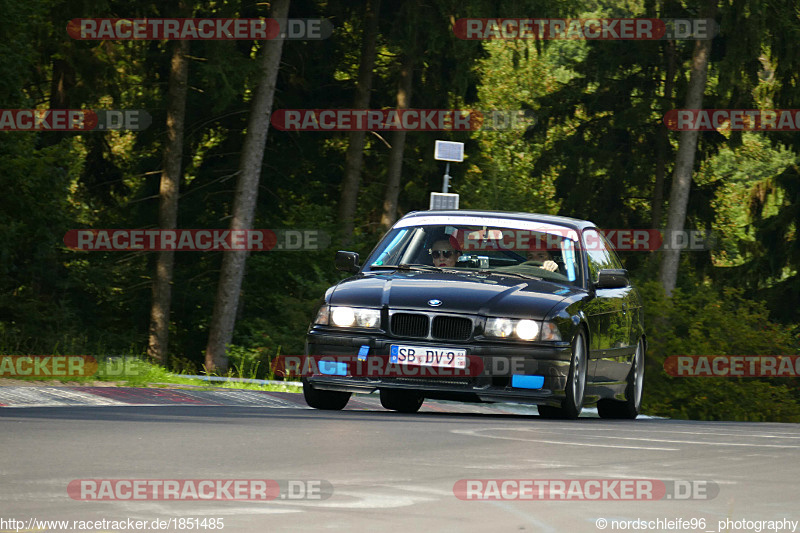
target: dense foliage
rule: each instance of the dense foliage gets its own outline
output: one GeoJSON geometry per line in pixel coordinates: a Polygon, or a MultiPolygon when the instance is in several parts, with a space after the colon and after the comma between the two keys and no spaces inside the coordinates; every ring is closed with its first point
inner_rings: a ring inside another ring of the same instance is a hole
{"type": "MultiPolygon", "coordinates": [[[[444,165],[432,159],[435,138],[466,142],[466,162],[451,166],[453,191],[461,194],[461,207],[544,212],[589,219],[606,228],[661,227],[665,205],[653,221],[656,198],[667,198],[678,135],[661,129],[662,114],[684,102],[693,41],[469,41],[456,38],[450,25],[460,17],[524,16],[693,17],[708,0],[611,2],[605,0],[484,2],[441,0],[383,1],[381,8],[370,108],[395,108],[400,66],[413,55],[412,108],[533,109],[538,121],[532,129],[495,132],[419,132],[406,135],[398,213],[427,208],[429,192],[440,190],[444,165]]],[[[153,117],[152,127],[140,132],[0,133],[0,350],[4,353],[145,353],[155,255],[147,252],[75,252],[64,247],[63,235],[72,228],[151,228],[157,226],[158,192],[164,142],[170,43],[157,41],[74,41],[66,35],[66,22],[75,17],[177,16],[179,2],[36,0],[0,0],[0,102],[3,108],[146,109],[153,117]]],[[[683,254],[677,293],[666,299],[655,282],[660,253],[623,253],[626,266],[644,287],[650,347],[645,402],[647,412],[664,416],[712,419],[800,421],[800,397],[795,380],[669,378],[662,370],[665,357],[676,354],[797,354],[800,347],[800,238],[800,137],[796,134],[722,132],[701,133],[686,226],[714,232],[715,249],[683,254]]],[[[342,237],[338,212],[347,134],[269,131],[254,227],[312,229],[330,234],[332,246],[323,250],[252,253],[248,260],[231,355],[235,363],[263,376],[274,354],[302,353],[307,325],[325,288],[341,278],[330,259],[342,237]]],[[[257,82],[258,43],[247,41],[192,41],[178,225],[182,228],[227,228],[250,100],[257,82]]],[[[705,107],[788,108],[800,100],[800,17],[789,4],[744,0],[717,4],[721,33],[713,42],[705,107]]],[[[274,108],[352,108],[364,28],[364,1],[293,0],[289,16],[329,18],[336,29],[329,40],[285,42],[274,108]]],[[[176,255],[169,341],[172,367],[200,373],[222,252],[184,252],[176,255]]],[[[366,254],[379,239],[390,148],[384,135],[367,134],[351,249],[366,254]]],[[[228,0],[192,4],[195,17],[266,17],[263,4],[228,0]]]]}

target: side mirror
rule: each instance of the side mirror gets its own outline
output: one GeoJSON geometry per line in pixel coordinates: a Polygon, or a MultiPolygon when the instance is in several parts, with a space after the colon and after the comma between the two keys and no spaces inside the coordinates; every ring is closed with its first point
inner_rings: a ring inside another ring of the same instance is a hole
{"type": "Polygon", "coordinates": [[[358,264],[359,258],[359,254],[355,252],[345,251],[337,251],[334,262],[337,270],[345,272],[354,273],[358,272],[361,268],[358,264]]]}
{"type": "Polygon", "coordinates": [[[596,289],[609,289],[624,288],[629,286],[629,280],[627,270],[623,269],[601,269],[598,274],[598,278],[594,285],[596,289]]]}

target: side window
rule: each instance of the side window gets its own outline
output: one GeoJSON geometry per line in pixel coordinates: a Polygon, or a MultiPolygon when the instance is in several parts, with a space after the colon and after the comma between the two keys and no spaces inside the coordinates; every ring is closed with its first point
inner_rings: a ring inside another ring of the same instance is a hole
{"type": "Polygon", "coordinates": [[[587,252],[588,263],[590,279],[593,282],[597,280],[598,274],[601,269],[614,268],[610,253],[606,247],[605,240],[597,231],[593,229],[583,231],[583,244],[587,252]]]}
{"type": "Polygon", "coordinates": [[[619,269],[625,269],[621,261],[615,251],[613,246],[603,234],[602,237],[603,241],[607,249],[611,264],[610,268],[619,269]]]}

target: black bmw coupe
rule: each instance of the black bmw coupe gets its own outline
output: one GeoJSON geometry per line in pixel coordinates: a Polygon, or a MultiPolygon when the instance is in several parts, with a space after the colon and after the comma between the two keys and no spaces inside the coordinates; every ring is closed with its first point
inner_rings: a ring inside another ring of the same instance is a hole
{"type": "Polygon", "coordinates": [[[379,392],[382,405],[389,410],[416,413],[426,398],[473,402],[509,402],[537,404],[541,417],[576,419],[584,406],[597,406],[600,417],[636,419],[641,405],[646,344],[641,299],[610,244],[592,222],[563,217],[521,213],[455,210],[412,212],[397,222],[360,266],[357,253],[340,251],[336,257],[336,268],[354,274],[328,289],[307,335],[306,354],[318,363],[302,377],[307,404],[318,409],[343,409],[353,392],[379,392]]]}

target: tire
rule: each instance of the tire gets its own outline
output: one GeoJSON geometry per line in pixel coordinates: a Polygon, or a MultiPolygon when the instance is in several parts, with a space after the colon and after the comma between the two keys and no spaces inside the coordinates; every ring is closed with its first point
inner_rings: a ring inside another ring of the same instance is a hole
{"type": "Polygon", "coordinates": [[[421,407],[424,401],[424,397],[417,393],[410,391],[387,389],[380,389],[380,401],[382,406],[386,409],[404,413],[416,413],[421,407]]]}
{"type": "Polygon", "coordinates": [[[605,399],[598,402],[598,412],[601,418],[616,419],[636,419],[640,411],[643,391],[644,367],[644,343],[641,338],[637,345],[636,351],[633,360],[632,366],[627,379],[627,384],[625,393],[626,397],[625,401],[605,399]]]}
{"type": "Polygon", "coordinates": [[[581,327],[572,342],[572,357],[565,390],[565,397],[560,407],[544,405],[537,406],[541,417],[552,419],[576,419],[582,410],[588,370],[588,351],[586,343],[586,336],[584,331],[581,327]]]}
{"type": "Polygon", "coordinates": [[[303,392],[306,403],[313,408],[323,410],[342,410],[347,404],[351,396],[349,392],[330,391],[317,389],[311,384],[303,379],[303,392]]]}

